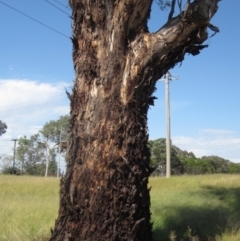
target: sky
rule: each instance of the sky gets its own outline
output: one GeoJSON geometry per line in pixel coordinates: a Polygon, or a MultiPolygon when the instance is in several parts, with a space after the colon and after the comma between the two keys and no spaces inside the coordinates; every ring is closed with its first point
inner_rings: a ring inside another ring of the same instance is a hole
{"type": "MultiPolygon", "coordinates": [[[[71,34],[71,11],[67,4],[67,0],[26,0],[22,1],[16,0],[0,0],[0,15],[2,20],[0,24],[0,120],[4,121],[8,126],[7,132],[0,137],[0,156],[13,153],[13,139],[36,134],[46,122],[57,119],[62,115],[69,114],[69,101],[65,93],[65,89],[71,91],[75,75],[72,62],[72,44],[69,38],[71,34]]],[[[226,0],[222,0],[219,4],[219,10],[210,23],[220,27],[220,33],[204,42],[210,46],[197,56],[186,55],[182,65],[178,65],[169,72],[173,75],[177,75],[180,79],[171,81],[170,86],[171,140],[173,144],[184,150],[193,152],[198,158],[207,155],[216,155],[234,162],[240,162],[240,49],[239,14],[240,0],[231,0],[231,4],[226,0]]],[[[165,87],[163,81],[158,81],[157,86],[157,91],[153,94],[158,98],[148,115],[149,138],[152,140],[166,136],[165,105],[165,87]]],[[[155,32],[166,22],[168,13],[159,9],[158,5],[154,3],[152,7],[151,17],[148,24],[150,32],[155,32]]],[[[61,169],[64,168],[64,162],[61,162],[61,169]]]]}

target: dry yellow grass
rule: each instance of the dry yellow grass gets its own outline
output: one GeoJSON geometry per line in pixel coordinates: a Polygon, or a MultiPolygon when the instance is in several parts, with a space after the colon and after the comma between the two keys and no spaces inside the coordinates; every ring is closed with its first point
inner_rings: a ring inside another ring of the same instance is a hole
{"type": "Polygon", "coordinates": [[[31,241],[35,240],[40,241],[46,239],[50,233],[50,229],[54,224],[54,220],[56,217],[58,209],[58,180],[54,178],[31,177],[27,176],[6,176],[0,175],[0,207],[1,205],[0,214],[0,241],[31,241]]]}

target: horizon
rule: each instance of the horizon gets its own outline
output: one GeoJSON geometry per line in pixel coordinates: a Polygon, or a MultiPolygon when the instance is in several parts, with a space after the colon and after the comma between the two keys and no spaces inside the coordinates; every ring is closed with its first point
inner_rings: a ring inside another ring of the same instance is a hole
{"type": "MultiPolygon", "coordinates": [[[[3,0],[4,3],[50,27],[50,29],[0,3],[0,13],[4,20],[0,27],[2,34],[0,42],[0,120],[6,123],[8,127],[7,132],[0,137],[0,155],[13,153],[13,144],[12,139],[19,138],[24,135],[28,137],[38,132],[45,123],[51,120],[57,120],[59,116],[69,114],[69,101],[65,92],[66,88],[70,93],[75,76],[72,60],[72,42],[66,37],[71,35],[71,20],[67,15],[72,13],[65,0],[59,1],[65,6],[57,5],[66,12],[65,14],[43,1],[35,2],[27,0],[23,3],[17,0],[13,0],[9,3],[3,0]]],[[[238,11],[240,7],[240,1],[233,0],[234,6],[226,1],[220,1],[218,11],[210,23],[220,28],[220,32],[205,42],[210,46],[195,57],[186,55],[184,61],[169,72],[179,76],[179,80],[171,81],[170,88],[171,138],[173,144],[181,149],[194,153],[196,157],[214,155],[236,163],[240,163],[240,127],[239,123],[240,117],[240,83],[239,79],[240,73],[239,65],[240,61],[240,47],[238,43],[240,39],[240,34],[235,30],[240,19],[238,11]]],[[[150,108],[148,115],[149,140],[166,137],[165,118],[165,103],[164,82],[156,82],[157,91],[152,96],[156,96],[155,105],[150,108]]],[[[150,32],[156,32],[167,21],[168,11],[161,11],[154,1],[152,8],[151,17],[148,24],[150,32]]],[[[65,165],[62,160],[61,168],[65,165]]],[[[212,33],[209,29],[209,37],[212,33]]]]}

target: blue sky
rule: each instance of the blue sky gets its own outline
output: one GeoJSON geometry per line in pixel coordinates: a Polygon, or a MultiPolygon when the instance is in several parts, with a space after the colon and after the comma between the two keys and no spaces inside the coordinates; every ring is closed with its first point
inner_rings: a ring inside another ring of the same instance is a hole
{"type": "MultiPolygon", "coordinates": [[[[8,124],[8,132],[0,137],[0,155],[12,153],[13,142],[9,140],[25,135],[29,136],[35,133],[48,121],[69,113],[69,102],[65,94],[65,88],[71,90],[74,78],[74,73],[72,61],[72,43],[66,36],[71,36],[71,20],[68,15],[72,12],[67,6],[67,0],[48,0],[49,2],[62,9],[65,13],[57,9],[44,0],[33,1],[29,0],[0,0],[0,14],[1,18],[0,27],[1,34],[0,43],[0,119],[8,124]],[[57,33],[22,15],[1,3],[5,3],[61,33],[57,33]]],[[[230,5],[228,0],[222,0],[219,4],[220,8],[216,16],[212,19],[212,23],[220,28],[220,33],[206,41],[209,47],[196,57],[186,56],[180,68],[179,64],[169,72],[179,76],[179,80],[172,81],[170,85],[171,125],[171,135],[173,143],[182,149],[193,152],[199,157],[206,155],[217,155],[235,162],[240,162],[240,80],[240,35],[239,31],[240,15],[240,0],[232,0],[230,5]]],[[[164,82],[157,82],[157,91],[153,94],[158,98],[149,112],[149,130],[150,140],[165,136],[165,107],[164,82]]],[[[152,15],[149,21],[149,30],[155,32],[166,22],[168,11],[161,11],[155,3],[152,8],[152,15]]]]}

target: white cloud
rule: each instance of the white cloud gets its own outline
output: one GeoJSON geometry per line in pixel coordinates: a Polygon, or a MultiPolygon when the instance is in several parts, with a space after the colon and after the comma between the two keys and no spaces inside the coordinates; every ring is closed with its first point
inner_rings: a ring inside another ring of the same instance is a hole
{"type": "Polygon", "coordinates": [[[34,81],[25,79],[21,80],[14,79],[6,80],[0,79],[0,119],[7,124],[8,128],[6,133],[0,137],[0,154],[8,154],[12,153],[13,144],[10,139],[22,137],[23,135],[29,136],[37,133],[45,123],[51,120],[56,119],[61,115],[69,114],[69,101],[65,93],[65,88],[69,87],[69,84],[61,82],[53,84],[34,81]]]}
{"type": "Polygon", "coordinates": [[[211,135],[216,135],[220,136],[233,135],[234,133],[234,132],[230,130],[226,130],[210,129],[202,129],[201,132],[204,133],[211,135]]]}
{"type": "Polygon", "coordinates": [[[192,137],[188,137],[180,136],[172,137],[173,144],[184,150],[193,152],[197,157],[201,157],[207,155],[216,155],[234,162],[240,162],[240,136],[232,131],[228,130],[206,129],[202,129],[201,132],[201,136],[196,138],[192,137]]]}
{"type": "Polygon", "coordinates": [[[35,81],[27,80],[0,80],[0,109],[7,109],[16,107],[17,108],[22,108],[26,106],[39,104],[41,103],[45,103],[53,98],[59,97],[59,94],[64,94],[64,87],[69,86],[65,83],[59,83],[55,85],[52,85],[48,83],[39,83],[35,81]]]}
{"type": "MultiPolygon", "coordinates": [[[[45,123],[51,120],[56,119],[61,115],[69,114],[69,101],[65,93],[65,88],[69,88],[70,84],[60,83],[51,84],[28,80],[0,80],[0,120],[4,121],[8,126],[7,132],[0,137],[0,154],[12,154],[13,143],[11,139],[20,137],[25,135],[28,136],[32,135],[38,132],[45,123]]],[[[173,144],[184,150],[191,151],[198,157],[206,155],[217,155],[235,162],[240,162],[240,138],[239,134],[229,130],[207,129],[201,129],[197,138],[189,136],[178,136],[172,137],[173,144]]]]}
{"type": "Polygon", "coordinates": [[[59,106],[55,108],[54,109],[54,113],[58,114],[59,115],[65,115],[69,113],[70,109],[69,110],[69,105],[64,105],[66,106],[62,105],[64,106],[59,106]]]}

